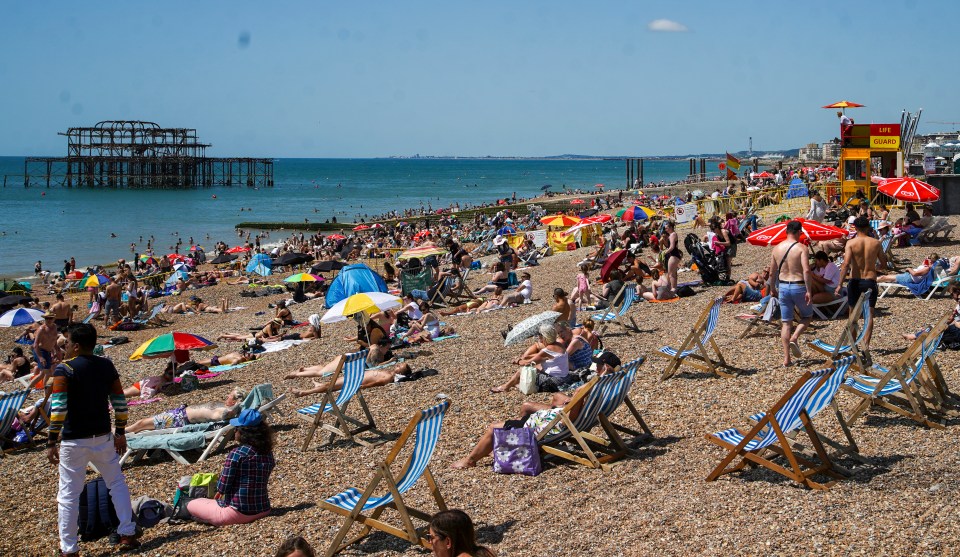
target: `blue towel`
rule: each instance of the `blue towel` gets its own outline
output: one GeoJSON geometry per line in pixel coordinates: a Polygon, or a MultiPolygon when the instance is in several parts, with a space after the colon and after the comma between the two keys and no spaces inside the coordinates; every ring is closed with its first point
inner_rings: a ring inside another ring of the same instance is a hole
{"type": "Polygon", "coordinates": [[[934,278],[934,271],[931,269],[920,282],[916,282],[908,281],[908,283],[904,284],[916,297],[922,297],[931,288],[934,278]]]}

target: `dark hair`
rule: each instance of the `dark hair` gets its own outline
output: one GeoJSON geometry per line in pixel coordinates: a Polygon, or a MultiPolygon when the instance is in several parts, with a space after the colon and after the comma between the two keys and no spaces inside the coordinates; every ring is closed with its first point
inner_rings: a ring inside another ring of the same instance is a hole
{"type": "Polygon", "coordinates": [[[474,526],[469,516],[462,510],[453,509],[439,512],[433,515],[428,523],[430,528],[440,539],[449,539],[451,543],[451,555],[459,555],[464,553],[479,557],[493,555],[488,549],[477,544],[474,526]]]}
{"type": "Polygon", "coordinates": [[[274,445],[274,434],[272,429],[265,420],[258,425],[237,428],[239,436],[239,442],[243,445],[248,445],[254,448],[258,454],[265,455],[272,454],[274,445]]]}
{"type": "Polygon", "coordinates": [[[821,250],[822,251],[817,251],[814,256],[817,260],[825,261],[829,261],[829,257],[826,252],[821,250]]]}
{"type": "Polygon", "coordinates": [[[301,536],[290,534],[277,550],[276,557],[287,557],[295,551],[299,551],[308,557],[315,557],[316,553],[307,541],[301,536]]]}
{"type": "Polygon", "coordinates": [[[864,216],[860,216],[854,219],[854,227],[859,231],[868,232],[871,228],[869,220],[864,216]]]}
{"type": "Polygon", "coordinates": [[[555,288],[553,292],[553,295],[556,299],[557,297],[566,298],[567,296],[566,292],[561,288],[555,288]]]}
{"type": "Polygon", "coordinates": [[[69,337],[71,342],[77,345],[84,351],[92,351],[95,347],[97,343],[97,332],[94,326],[88,323],[82,323],[72,327],[69,332],[69,337]]]}
{"type": "Polygon", "coordinates": [[[12,353],[18,356],[22,356],[24,355],[23,350],[21,347],[17,346],[13,348],[12,353]]]}
{"type": "Polygon", "coordinates": [[[799,235],[802,231],[802,226],[800,222],[796,220],[791,220],[786,227],[786,231],[788,234],[799,235]]]}

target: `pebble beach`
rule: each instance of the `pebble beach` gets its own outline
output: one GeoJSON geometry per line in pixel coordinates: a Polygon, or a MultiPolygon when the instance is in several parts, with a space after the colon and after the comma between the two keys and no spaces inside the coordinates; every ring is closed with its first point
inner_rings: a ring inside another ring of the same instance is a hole
{"type": "MultiPolygon", "coordinates": [[[[655,435],[606,472],[550,460],[539,477],[494,474],[489,457],[472,470],[451,470],[449,465],[466,454],[490,422],[518,417],[523,400],[549,401],[548,394],[489,393],[517,369],[510,363],[526,346],[504,347],[500,331],[530,315],[550,309],[552,289],[573,287],[574,271],[587,249],[548,256],[530,270],[534,287],[533,304],[476,315],[443,318],[460,337],[399,351],[414,370],[437,369],[437,375],[363,391],[380,430],[397,435],[415,413],[445,396],[452,402],[431,467],[448,506],[465,510],[477,524],[479,541],[504,556],[609,555],[950,555],[960,540],[956,501],[960,484],[960,462],[955,437],[959,419],[947,420],[945,429],[929,429],[889,412],[873,408],[851,428],[862,456],[871,463],[839,459],[853,474],[827,491],[812,491],[764,469],[749,469],[706,483],[705,478],[724,454],[703,436],[731,427],[748,425],[747,416],[770,408],[804,371],[825,368],[829,360],[806,347],[797,367],[782,368],[779,336],[764,333],[741,340],[737,338],[746,325],[735,316],[749,311],[748,304],[723,304],[716,338],[735,378],[718,378],[686,368],[669,380],[659,381],[666,360],[655,355],[662,345],[678,345],[702,310],[727,287],[695,287],[697,294],[674,303],[636,303],[630,312],[642,331],[631,333],[612,325],[603,337],[604,345],[625,360],[646,356],[629,395],[655,435]]],[[[268,418],[277,432],[276,467],[269,483],[273,514],[252,524],[217,528],[199,524],[161,525],[145,530],[142,555],[270,555],[289,533],[304,536],[318,552],[325,551],[342,520],[316,503],[351,486],[363,488],[392,446],[391,440],[370,448],[342,443],[300,451],[307,427],[295,411],[318,400],[289,395],[268,418]]],[[[57,468],[47,463],[43,443],[0,460],[5,479],[0,487],[0,555],[50,555],[57,545],[57,468]]],[[[160,402],[130,407],[131,422],[179,405],[223,400],[232,389],[271,383],[276,394],[309,387],[310,379],[283,380],[285,374],[302,366],[324,363],[353,347],[342,339],[356,332],[351,321],[323,327],[323,338],[295,346],[201,383],[199,390],[166,394],[160,402]]],[[[290,295],[248,298],[238,296],[243,287],[218,284],[199,293],[207,302],[226,298],[231,306],[248,306],[224,315],[168,315],[174,325],[114,334],[95,322],[103,340],[123,333],[131,342],[107,349],[125,385],[162,370],[162,361],[127,359],[144,340],[176,329],[214,339],[222,333],[244,331],[269,319],[269,304],[290,295]]],[[[936,296],[928,302],[898,293],[881,299],[871,347],[875,363],[892,364],[908,343],[900,337],[934,321],[953,307],[948,299],[936,296]]],[[[133,498],[145,495],[170,502],[179,477],[199,472],[220,472],[225,449],[204,462],[185,466],[166,457],[123,466],[133,498]]],[[[423,556],[428,551],[379,532],[345,550],[343,555],[423,556]]],[[[741,243],[731,276],[736,280],[767,265],[770,249],[741,243]]],[[[934,250],[945,256],[957,255],[957,240],[930,246],[894,248],[904,267],[918,264],[934,250]]],[[[804,339],[835,340],[844,321],[814,321],[804,339]]],[[[937,352],[937,359],[950,386],[960,385],[960,366],[954,352],[937,352]]],[[[408,503],[429,513],[435,510],[423,480],[406,495],[408,503]]],[[[818,430],[832,437],[841,436],[835,417],[827,409],[814,422],[818,430]]],[[[325,311],[319,299],[290,307],[297,321],[325,311]]],[[[114,550],[105,539],[81,545],[85,555],[110,555],[114,550]]],[[[10,347],[19,329],[0,329],[0,346],[10,347]]],[[[225,341],[212,354],[238,350],[241,343],[225,341]]],[[[847,411],[857,400],[841,392],[840,406],[847,411]]],[[[694,270],[679,274],[681,282],[700,278],[694,270]]],[[[479,286],[487,275],[475,274],[470,286],[479,286]]],[[[284,275],[274,275],[269,282],[279,285],[284,275]]],[[[614,418],[627,422],[624,408],[614,418]]]]}

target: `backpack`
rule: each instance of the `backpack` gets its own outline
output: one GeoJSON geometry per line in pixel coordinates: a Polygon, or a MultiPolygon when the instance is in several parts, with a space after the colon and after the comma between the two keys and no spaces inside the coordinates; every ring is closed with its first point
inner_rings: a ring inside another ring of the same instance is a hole
{"type": "Polygon", "coordinates": [[[86,482],[80,497],[79,520],[79,534],[82,541],[93,541],[109,535],[115,532],[120,523],[107,487],[102,477],[86,482]]]}
{"type": "Polygon", "coordinates": [[[147,496],[141,496],[132,502],[132,509],[135,520],[138,526],[145,528],[153,527],[164,519],[173,516],[173,511],[172,506],[147,496]]]}

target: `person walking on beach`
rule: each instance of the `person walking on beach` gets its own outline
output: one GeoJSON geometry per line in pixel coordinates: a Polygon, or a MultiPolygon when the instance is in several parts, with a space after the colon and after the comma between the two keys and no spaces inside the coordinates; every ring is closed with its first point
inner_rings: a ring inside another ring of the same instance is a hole
{"type": "Polygon", "coordinates": [[[810,301],[811,284],[808,247],[799,241],[802,228],[799,221],[793,220],[786,225],[786,240],[775,247],[771,256],[769,288],[771,296],[777,296],[780,304],[781,318],[781,340],[783,347],[785,367],[793,365],[791,354],[795,357],[801,356],[798,339],[809,324],[813,313],[810,301]],[[799,313],[801,320],[794,331],[793,323],[795,310],[799,313]]]}
{"type": "Polygon", "coordinates": [[[43,316],[43,322],[34,334],[34,341],[33,346],[34,358],[38,368],[38,373],[47,376],[51,373],[57,352],[57,344],[58,332],[54,321],[55,317],[54,313],[48,311],[43,316]]]}
{"type": "Polygon", "coordinates": [[[104,312],[105,323],[110,324],[120,320],[120,308],[122,292],[122,287],[117,283],[115,278],[111,277],[105,291],[106,298],[104,312]]]}
{"type": "Polygon", "coordinates": [[[54,315],[54,322],[58,331],[59,332],[63,332],[71,322],[72,318],[72,309],[70,305],[64,301],[64,296],[59,293],[55,295],[57,302],[49,309],[54,315]]]}
{"type": "Polygon", "coordinates": [[[125,428],[127,420],[127,404],[117,370],[110,360],[92,354],[97,341],[97,331],[91,324],[81,324],[70,330],[65,347],[67,358],[54,371],[47,456],[50,463],[59,466],[58,509],[58,525],[61,555],[78,555],[79,498],[84,486],[87,465],[91,463],[97,468],[107,485],[118,519],[119,549],[126,551],[138,548],[141,544],[136,540],[129,490],[117,456],[126,450],[125,428]],[[111,435],[108,402],[113,407],[115,429],[111,435]]]}
{"type": "MultiPolygon", "coordinates": [[[[887,268],[887,259],[880,242],[872,236],[872,228],[868,219],[863,216],[854,219],[854,226],[857,233],[855,237],[847,241],[844,250],[844,258],[840,270],[840,279],[835,289],[835,294],[839,296],[842,287],[842,283],[849,269],[850,275],[847,285],[848,310],[852,311],[862,293],[868,293],[868,299],[871,309],[875,308],[878,299],[877,268],[887,268]]],[[[875,312],[871,311],[867,321],[863,339],[863,349],[869,350],[875,312]]]]}

